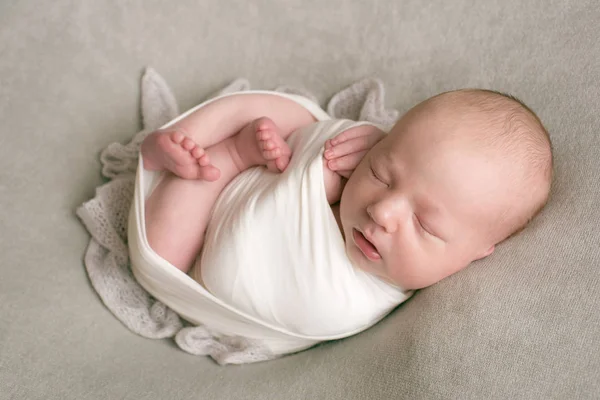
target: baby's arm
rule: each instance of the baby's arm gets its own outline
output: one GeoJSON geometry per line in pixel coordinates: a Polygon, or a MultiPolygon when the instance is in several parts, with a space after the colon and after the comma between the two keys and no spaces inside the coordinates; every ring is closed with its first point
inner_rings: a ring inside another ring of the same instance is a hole
{"type": "Polygon", "coordinates": [[[347,180],[369,150],[385,136],[385,133],[379,129],[371,125],[362,125],[345,131],[325,143],[324,164],[324,182],[327,199],[330,205],[339,201],[344,187],[347,180]]]}

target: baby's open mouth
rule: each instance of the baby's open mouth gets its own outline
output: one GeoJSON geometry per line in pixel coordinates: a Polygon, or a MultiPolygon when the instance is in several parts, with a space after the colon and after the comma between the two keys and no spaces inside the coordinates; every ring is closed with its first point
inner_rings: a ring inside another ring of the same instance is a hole
{"type": "Polygon", "coordinates": [[[374,245],[368,240],[366,238],[359,230],[353,229],[353,238],[356,245],[367,258],[372,261],[376,261],[381,259],[381,256],[374,245]]]}

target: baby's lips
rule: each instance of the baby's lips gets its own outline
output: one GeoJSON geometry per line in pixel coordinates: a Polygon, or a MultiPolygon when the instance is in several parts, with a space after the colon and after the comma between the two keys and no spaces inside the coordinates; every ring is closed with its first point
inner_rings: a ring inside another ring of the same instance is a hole
{"type": "Polygon", "coordinates": [[[353,234],[355,243],[366,257],[372,261],[376,261],[382,258],[376,247],[359,229],[355,229],[353,234]]]}
{"type": "Polygon", "coordinates": [[[373,234],[369,232],[369,229],[357,229],[365,238],[367,240],[377,249],[377,246],[375,245],[375,241],[373,237],[373,234]]]}

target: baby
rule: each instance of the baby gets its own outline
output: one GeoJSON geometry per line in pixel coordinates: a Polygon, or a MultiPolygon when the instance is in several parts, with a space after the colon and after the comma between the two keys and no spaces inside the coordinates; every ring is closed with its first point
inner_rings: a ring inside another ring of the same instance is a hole
{"type": "MultiPolygon", "coordinates": [[[[537,116],[517,99],[493,91],[468,89],[443,93],[418,104],[403,116],[387,135],[372,125],[357,126],[343,132],[325,143],[323,175],[326,195],[343,237],[347,256],[355,267],[405,290],[420,289],[431,285],[492,253],[496,245],[523,228],[542,208],[548,199],[552,177],[552,154],[549,136],[537,116]]],[[[151,133],[143,142],[141,149],[145,170],[169,170],[146,201],[146,232],[150,246],[162,257],[184,272],[188,272],[201,251],[213,204],[226,185],[241,172],[251,167],[263,165],[274,173],[284,171],[293,155],[286,141],[291,133],[316,121],[304,107],[291,100],[267,94],[249,94],[224,97],[210,103],[168,128],[151,133]]]]}

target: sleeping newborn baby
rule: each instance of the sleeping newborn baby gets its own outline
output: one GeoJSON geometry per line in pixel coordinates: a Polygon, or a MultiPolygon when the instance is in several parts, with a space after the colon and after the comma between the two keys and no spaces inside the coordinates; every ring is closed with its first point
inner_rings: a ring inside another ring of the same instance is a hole
{"type": "Polygon", "coordinates": [[[287,98],[268,94],[233,95],[211,102],[171,126],[148,135],[141,146],[144,169],[166,172],[146,200],[145,225],[149,244],[159,256],[190,275],[220,299],[259,319],[305,335],[332,335],[366,328],[410,296],[412,291],[432,285],[493,252],[496,245],[523,228],[542,208],[548,199],[552,176],[552,156],[550,138],[536,114],[516,99],[493,91],[468,89],[444,93],[424,101],[407,112],[387,134],[372,124],[341,120],[317,121],[307,109],[287,98]]]}

